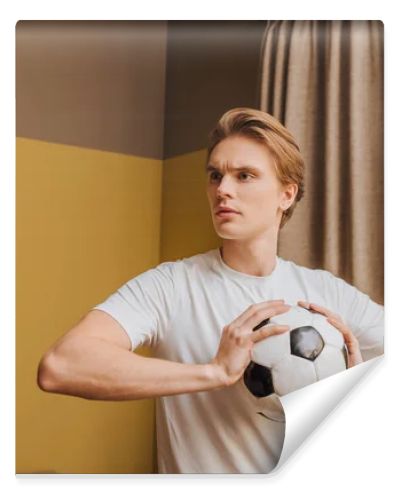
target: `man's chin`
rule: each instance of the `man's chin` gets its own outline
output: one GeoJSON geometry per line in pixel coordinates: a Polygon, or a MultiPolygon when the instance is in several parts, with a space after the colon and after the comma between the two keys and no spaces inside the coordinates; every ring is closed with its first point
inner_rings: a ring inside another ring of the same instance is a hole
{"type": "Polygon", "coordinates": [[[218,226],[214,228],[218,236],[225,239],[240,239],[241,237],[245,237],[245,235],[240,231],[239,231],[233,227],[229,228],[225,226],[225,227],[218,226]]]}
{"type": "Polygon", "coordinates": [[[278,232],[278,228],[275,228],[273,224],[269,227],[261,227],[263,228],[255,227],[245,227],[241,224],[227,223],[218,223],[214,225],[214,229],[218,236],[223,239],[230,240],[250,240],[254,238],[258,238],[273,233],[278,232]]]}

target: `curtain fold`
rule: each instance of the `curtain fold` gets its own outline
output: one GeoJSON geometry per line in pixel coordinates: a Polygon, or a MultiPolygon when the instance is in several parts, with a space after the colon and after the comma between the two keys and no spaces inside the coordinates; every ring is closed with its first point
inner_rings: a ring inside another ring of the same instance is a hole
{"type": "Polygon", "coordinates": [[[299,203],[291,219],[281,231],[279,245],[279,255],[308,267],[326,269],[343,278],[382,304],[384,299],[383,135],[383,23],[379,21],[267,21],[262,44],[259,92],[259,108],[275,116],[291,131],[298,143],[306,163],[305,196],[299,203]]]}

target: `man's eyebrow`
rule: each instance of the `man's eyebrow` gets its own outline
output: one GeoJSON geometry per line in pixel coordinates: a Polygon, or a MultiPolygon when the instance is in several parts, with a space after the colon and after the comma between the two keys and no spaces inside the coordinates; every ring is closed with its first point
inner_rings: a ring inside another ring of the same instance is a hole
{"type": "MultiPolygon", "coordinates": [[[[229,166],[228,171],[236,170],[234,171],[247,170],[251,170],[256,172],[261,173],[260,169],[259,169],[256,167],[248,165],[242,165],[244,166],[236,167],[230,167],[229,166]]],[[[210,164],[206,166],[205,171],[207,172],[212,171],[216,171],[220,172],[220,170],[216,167],[210,164]]]]}

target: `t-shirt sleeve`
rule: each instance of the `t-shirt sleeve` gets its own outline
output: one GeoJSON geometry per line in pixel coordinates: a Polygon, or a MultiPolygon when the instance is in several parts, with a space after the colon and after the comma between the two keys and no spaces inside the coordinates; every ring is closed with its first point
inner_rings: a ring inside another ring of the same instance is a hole
{"type": "Polygon", "coordinates": [[[153,347],[157,344],[167,328],[174,312],[175,295],[174,274],[175,262],[164,262],[153,268],[144,272],[129,280],[103,301],[92,308],[104,311],[112,316],[124,328],[131,342],[131,351],[142,345],[153,347]]]}
{"type": "Polygon", "coordinates": [[[324,280],[327,294],[331,296],[332,301],[335,305],[336,312],[342,318],[344,322],[351,330],[358,339],[363,360],[366,361],[384,353],[384,310],[383,306],[375,302],[367,295],[345,281],[326,271],[324,273],[324,280]]]}

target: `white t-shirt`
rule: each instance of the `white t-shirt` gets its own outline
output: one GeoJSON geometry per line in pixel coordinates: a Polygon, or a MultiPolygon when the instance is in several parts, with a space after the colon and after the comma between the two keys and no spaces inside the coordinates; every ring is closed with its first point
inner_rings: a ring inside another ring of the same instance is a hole
{"type": "MultiPolygon", "coordinates": [[[[204,253],[170,262],[165,262],[129,280],[103,302],[94,307],[108,313],[120,323],[130,338],[133,351],[140,345],[152,346],[154,357],[178,362],[195,364],[209,363],[217,352],[223,327],[231,322],[252,304],[275,299],[284,299],[288,304],[296,305],[298,300],[305,300],[324,306],[340,315],[359,340],[364,362],[383,353],[383,307],[349,284],[326,271],[309,269],[278,257],[273,272],[267,276],[259,277],[239,272],[228,266],[221,258],[219,247],[204,253]]],[[[285,429],[284,422],[270,420],[258,414],[250,404],[242,382],[226,388],[156,398],[156,416],[158,467],[159,473],[266,473],[271,471],[278,462],[283,444],[285,429]]]]}

